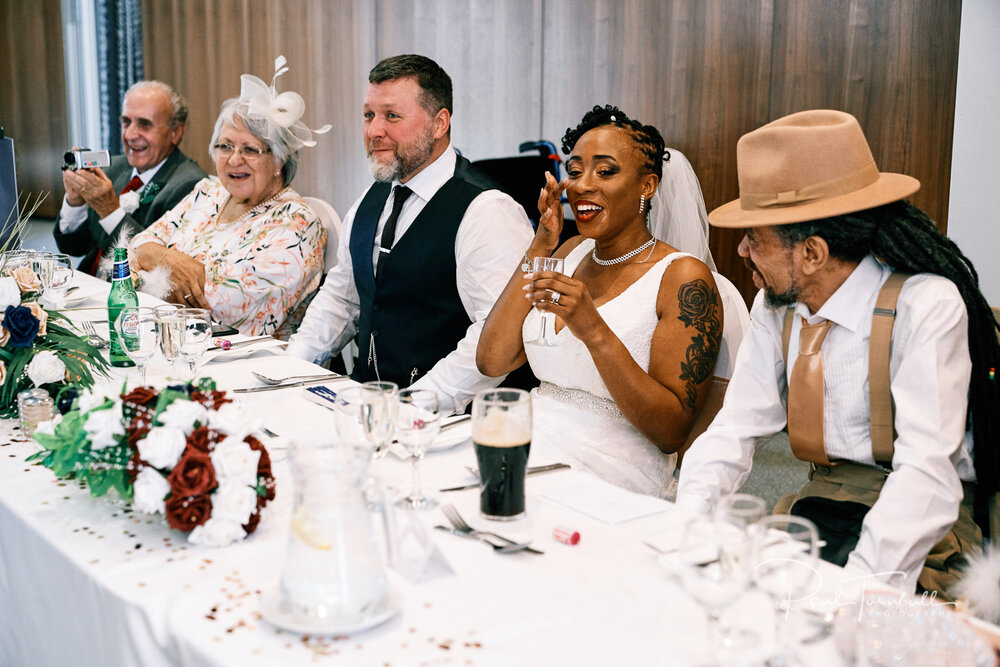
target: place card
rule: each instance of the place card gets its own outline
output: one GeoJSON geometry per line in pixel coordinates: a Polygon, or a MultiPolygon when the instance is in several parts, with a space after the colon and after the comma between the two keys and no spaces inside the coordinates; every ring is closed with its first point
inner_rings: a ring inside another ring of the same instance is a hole
{"type": "Polygon", "coordinates": [[[543,497],[597,519],[607,524],[614,525],[668,511],[674,506],[667,501],[649,496],[631,492],[587,474],[578,474],[568,478],[557,488],[543,493],[543,497]]]}

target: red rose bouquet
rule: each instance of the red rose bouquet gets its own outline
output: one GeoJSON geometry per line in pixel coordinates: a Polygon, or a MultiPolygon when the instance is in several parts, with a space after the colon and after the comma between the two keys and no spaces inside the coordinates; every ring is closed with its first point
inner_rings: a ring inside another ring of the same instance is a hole
{"type": "Polygon", "coordinates": [[[34,438],[45,449],[29,457],[52,469],[60,477],[72,474],[87,483],[93,496],[101,496],[113,487],[140,512],[163,514],[172,528],[188,533],[190,542],[220,547],[238,540],[253,532],[259,523],[261,510],[274,496],[274,482],[267,450],[250,432],[250,416],[211,381],[203,378],[196,384],[169,387],[159,392],[150,387],[139,387],[126,394],[100,385],[79,395],[67,413],[39,427],[34,438]]]}

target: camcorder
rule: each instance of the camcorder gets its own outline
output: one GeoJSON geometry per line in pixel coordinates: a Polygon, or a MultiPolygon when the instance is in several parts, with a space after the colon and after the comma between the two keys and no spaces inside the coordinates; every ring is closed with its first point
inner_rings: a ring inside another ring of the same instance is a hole
{"type": "Polygon", "coordinates": [[[70,150],[64,153],[64,163],[61,170],[74,170],[99,167],[106,167],[110,166],[110,156],[108,150],[100,150],[94,151],[84,148],[70,150]]]}

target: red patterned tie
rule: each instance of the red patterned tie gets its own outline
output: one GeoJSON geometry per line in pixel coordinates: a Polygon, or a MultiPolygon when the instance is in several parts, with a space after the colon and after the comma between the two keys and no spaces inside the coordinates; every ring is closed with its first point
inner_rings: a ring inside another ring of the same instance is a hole
{"type": "Polygon", "coordinates": [[[121,192],[120,194],[124,194],[129,192],[134,191],[140,190],[143,186],[143,182],[139,176],[135,174],[129,182],[121,192]]]}

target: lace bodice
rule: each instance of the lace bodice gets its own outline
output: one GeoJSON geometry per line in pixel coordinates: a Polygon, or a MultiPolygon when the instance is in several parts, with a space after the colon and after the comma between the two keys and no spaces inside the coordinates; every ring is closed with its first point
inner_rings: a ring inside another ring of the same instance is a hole
{"type": "MultiPolygon", "coordinates": [[[[665,270],[676,259],[690,255],[676,251],[660,260],[639,279],[616,297],[598,307],[598,312],[641,368],[648,373],[652,333],[657,323],[656,306],[659,287],[665,270]]],[[[607,399],[611,397],[586,347],[567,327],[563,327],[555,337],[557,347],[524,346],[532,370],[538,379],[571,389],[579,389],[607,399]]],[[[594,239],[586,239],[566,257],[564,272],[572,276],[579,264],[594,247],[594,239]]],[[[525,318],[522,329],[523,340],[530,340],[537,337],[540,325],[540,313],[533,309],[525,318]]]]}

